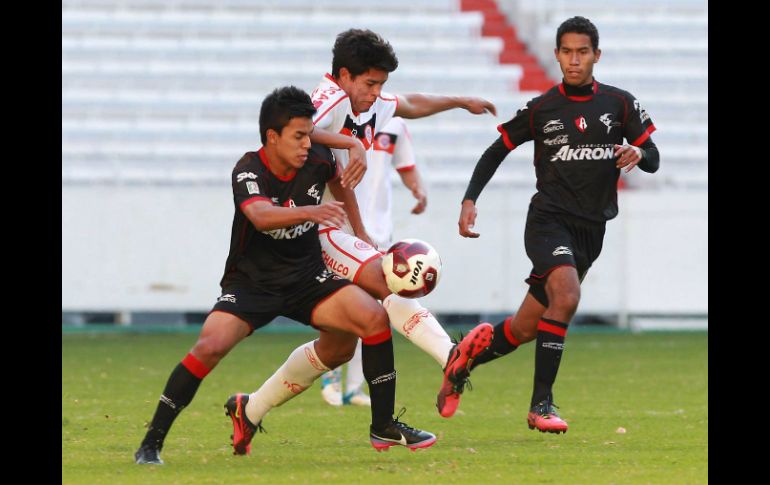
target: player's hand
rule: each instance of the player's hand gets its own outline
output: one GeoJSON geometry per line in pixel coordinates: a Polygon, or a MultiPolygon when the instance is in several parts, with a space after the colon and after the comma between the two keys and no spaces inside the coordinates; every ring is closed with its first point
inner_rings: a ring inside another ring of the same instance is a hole
{"type": "Polygon", "coordinates": [[[628,173],[642,160],[641,148],[631,145],[614,145],[615,151],[615,156],[618,157],[616,164],[616,167],[621,169],[625,167],[625,172],[628,173]]]}
{"type": "Polygon", "coordinates": [[[464,108],[473,114],[484,114],[488,112],[496,116],[496,109],[495,105],[488,101],[482,98],[469,97],[464,99],[465,103],[464,108]]]}
{"type": "Polygon", "coordinates": [[[464,237],[471,238],[477,238],[481,235],[470,230],[470,229],[474,227],[477,214],[477,210],[474,203],[470,200],[465,200],[462,204],[460,218],[458,223],[459,227],[459,234],[464,237]]]}
{"type": "Polygon", "coordinates": [[[412,189],[412,194],[418,202],[411,211],[412,214],[420,214],[424,212],[427,206],[427,195],[419,186],[412,189]]]}
{"type": "Polygon", "coordinates": [[[338,201],[329,201],[319,205],[313,206],[306,206],[309,213],[309,220],[319,224],[322,224],[339,228],[343,226],[346,214],[343,207],[345,203],[338,201]]]}
{"type": "Polygon", "coordinates": [[[341,176],[341,185],[346,188],[353,189],[356,187],[361,180],[367,168],[366,152],[361,142],[356,139],[354,146],[348,149],[349,155],[349,161],[341,176]]]}

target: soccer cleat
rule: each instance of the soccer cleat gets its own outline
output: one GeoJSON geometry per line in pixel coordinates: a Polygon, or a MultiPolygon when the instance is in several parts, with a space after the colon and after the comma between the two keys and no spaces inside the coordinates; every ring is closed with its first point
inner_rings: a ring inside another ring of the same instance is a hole
{"type": "Polygon", "coordinates": [[[164,464],[163,460],[159,457],[160,452],[160,448],[156,446],[144,444],[136,451],[134,456],[136,464],[153,464],[160,465],[164,464]]]}
{"type": "Polygon", "coordinates": [[[360,389],[356,390],[358,391],[343,394],[342,402],[344,405],[371,406],[371,398],[365,393],[360,389]]]}
{"type": "Polygon", "coordinates": [[[558,414],[555,409],[557,407],[551,401],[545,400],[532,407],[529,412],[527,418],[529,429],[533,429],[537,428],[540,432],[561,433],[566,433],[568,429],[568,425],[558,414]]]}
{"type": "Polygon", "coordinates": [[[372,445],[378,452],[387,451],[390,447],[399,445],[405,446],[413,451],[423,448],[427,448],[433,445],[437,439],[435,435],[429,432],[410,427],[398,419],[405,413],[405,408],[402,408],[398,416],[383,429],[376,429],[370,425],[370,440],[372,445]]]}
{"type": "Polygon", "coordinates": [[[491,345],[494,332],[494,327],[490,324],[485,322],[478,325],[456,345],[450,351],[444,371],[443,381],[437,397],[437,407],[440,415],[447,418],[453,416],[457,408],[466,384],[471,384],[468,380],[472,363],[474,359],[491,345]]]}
{"type": "Polygon", "coordinates": [[[234,431],[231,437],[234,451],[233,455],[246,455],[250,453],[251,445],[251,441],[256,431],[265,432],[261,425],[261,421],[255,425],[250,422],[245,414],[245,407],[249,399],[249,395],[240,393],[230,396],[224,406],[226,410],[226,416],[230,417],[232,421],[234,431]]]}
{"type": "Polygon", "coordinates": [[[322,374],[321,389],[322,398],[329,404],[333,406],[339,406],[343,405],[343,397],[341,387],[341,369],[339,368],[322,374]]]}

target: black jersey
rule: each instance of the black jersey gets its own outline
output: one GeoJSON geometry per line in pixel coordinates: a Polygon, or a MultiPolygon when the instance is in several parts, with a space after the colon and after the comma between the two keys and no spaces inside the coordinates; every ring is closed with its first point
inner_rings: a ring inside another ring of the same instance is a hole
{"type": "Polygon", "coordinates": [[[264,148],[256,152],[247,152],[237,163],[232,173],[232,186],[234,197],[235,213],[233,221],[229,256],[226,263],[224,275],[220,283],[222,287],[241,284],[252,285],[261,291],[269,293],[281,293],[300,282],[318,275],[325,267],[322,259],[317,224],[311,221],[289,227],[265,231],[258,231],[241,210],[249,204],[259,200],[268,201],[277,206],[290,207],[320,204],[327,181],[334,179],[337,174],[336,162],[330,150],[322,145],[313,145],[304,166],[289,178],[278,177],[270,171],[264,148]]]}
{"type": "Polygon", "coordinates": [[[563,212],[594,221],[608,221],[618,214],[617,195],[617,181],[621,172],[615,165],[614,144],[622,145],[624,137],[630,145],[639,146],[647,140],[655,127],[650,117],[631,94],[618,88],[593,81],[580,96],[569,96],[567,90],[575,89],[560,84],[530,101],[509,121],[498,126],[505,144],[511,150],[527,141],[535,140],[534,161],[537,180],[537,192],[532,199],[532,205],[548,212],[563,212]]]}

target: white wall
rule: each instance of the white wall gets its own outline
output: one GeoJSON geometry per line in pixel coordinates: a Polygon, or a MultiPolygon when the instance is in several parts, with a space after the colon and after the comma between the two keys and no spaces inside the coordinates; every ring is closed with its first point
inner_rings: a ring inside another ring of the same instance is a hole
{"type": "MultiPolygon", "coordinates": [[[[228,249],[233,207],[229,185],[193,185],[185,186],[62,186],[62,310],[67,311],[116,311],[129,310],[208,311],[215,301],[228,249]]],[[[608,224],[603,252],[584,282],[580,311],[589,313],[674,314],[708,314],[708,192],[625,191],[620,194],[620,216],[608,224]]],[[[430,187],[428,212],[418,217],[408,213],[412,205],[411,195],[402,189],[395,191],[396,238],[415,237],[427,240],[437,248],[445,265],[438,289],[422,301],[434,312],[480,313],[516,310],[527,289],[523,281],[531,267],[523,246],[524,219],[532,191],[491,185],[481,195],[476,230],[481,233],[480,239],[462,239],[457,233],[457,221],[464,185],[434,185],[430,187]]]]}

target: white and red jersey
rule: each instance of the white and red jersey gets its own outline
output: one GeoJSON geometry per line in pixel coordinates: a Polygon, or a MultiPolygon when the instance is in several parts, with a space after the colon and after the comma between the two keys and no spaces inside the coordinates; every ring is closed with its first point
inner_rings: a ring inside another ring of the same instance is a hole
{"type": "Polygon", "coordinates": [[[392,243],[393,224],[392,217],[392,186],[390,178],[392,169],[402,172],[415,169],[416,163],[411,137],[404,120],[399,117],[393,117],[384,128],[375,135],[373,152],[368,161],[368,167],[365,178],[366,186],[363,180],[356,189],[356,194],[362,217],[369,235],[373,241],[381,249],[387,249],[392,243]]]}
{"type": "MultiPolygon", "coordinates": [[[[313,118],[314,125],[328,131],[358,138],[362,143],[367,152],[368,169],[363,178],[355,190],[364,224],[368,229],[372,223],[367,217],[371,211],[364,205],[361,198],[371,186],[377,185],[371,178],[371,160],[374,155],[374,142],[375,134],[382,130],[393,117],[396,110],[398,101],[396,96],[383,91],[368,111],[359,113],[353,111],[348,96],[331,75],[326,74],[311,95],[313,103],[317,110],[313,118]]],[[[332,149],[338,164],[344,169],[348,162],[348,151],[344,149],[332,149]]],[[[333,200],[330,191],[326,191],[323,201],[333,200]]],[[[348,223],[342,229],[350,234],[354,234],[348,223]]]]}

